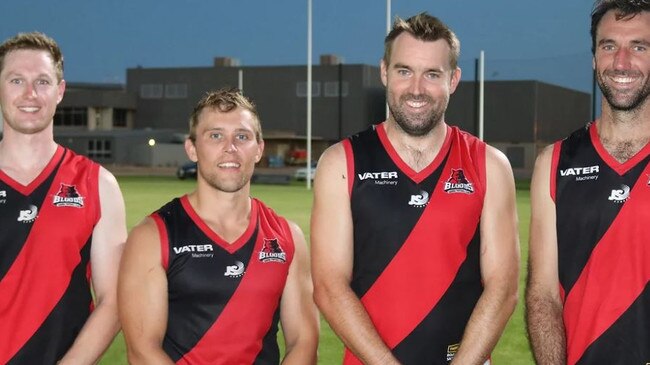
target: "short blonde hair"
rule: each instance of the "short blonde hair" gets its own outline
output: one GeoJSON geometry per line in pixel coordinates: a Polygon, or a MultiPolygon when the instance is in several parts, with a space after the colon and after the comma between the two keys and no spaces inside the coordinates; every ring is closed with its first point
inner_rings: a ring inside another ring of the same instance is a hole
{"type": "Polygon", "coordinates": [[[218,90],[208,92],[197,104],[194,108],[189,120],[189,138],[192,142],[196,142],[196,130],[199,120],[200,113],[206,108],[215,108],[219,111],[225,113],[229,112],[239,107],[249,111],[254,116],[254,123],[255,135],[257,142],[262,142],[262,136],[261,125],[256,107],[252,101],[243,95],[241,91],[237,88],[223,88],[218,90]]]}
{"type": "Polygon", "coordinates": [[[445,40],[451,49],[449,57],[451,67],[456,69],[460,55],[460,42],[455,33],[445,24],[437,18],[423,12],[404,20],[397,16],[391,30],[385,39],[385,50],[383,58],[386,65],[390,64],[393,42],[400,35],[405,32],[409,33],[417,39],[424,41],[435,41],[441,39],[445,40]]]}
{"type": "Polygon", "coordinates": [[[51,37],[39,32],[31,32],[27,33],[20,33],[8,39],[0,45],[0,73],[4,66],[4,60],[7,54],[13,51],[20,50],[42,50],[48,52],[52,58],[56,73],[57,79],[60,82],[63,78],[63,64],[64,62],[62,53],[57,43],[51,37]]]}

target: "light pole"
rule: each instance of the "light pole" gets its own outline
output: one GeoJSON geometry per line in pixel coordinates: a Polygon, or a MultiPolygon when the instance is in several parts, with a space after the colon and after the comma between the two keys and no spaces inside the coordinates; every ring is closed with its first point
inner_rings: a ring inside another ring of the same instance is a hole
{"type": "Polygon", "coordinates": [[[308,36],[307,53],[307,142],[307,167],[306,165],[307,171],[306,186],[309,191],[311,188],[311,176],[312,140],[312,0],[308,0],[308,27],[307,32],[308,36]]]}

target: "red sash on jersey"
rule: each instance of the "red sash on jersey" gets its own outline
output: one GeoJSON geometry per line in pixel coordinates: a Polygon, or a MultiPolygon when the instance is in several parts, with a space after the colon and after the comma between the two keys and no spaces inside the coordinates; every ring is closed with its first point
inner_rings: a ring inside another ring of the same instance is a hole
{"type": "Polygon", "coordinates": [[[30,233],[20,253],[0,283],[0,318],[3,329],[0,333],[0,363],[6,363],[15,355],[39,328],[59,301],[68,287],[72,273],[80,262],[80,252],[90,237],[94,226],[99,217],[97,181],[98,165],[92,164],[86,159],[67,151],[39,211],[30,233]],[[79,195],[85,198],[83,208],[54,206],[53,201],[54,197],[59,191],[62,183],[75,186],[79,195]]]}
{"type": "MultiPolygon", "coordinates": [[[[484,144],[479,148],[479,152],[469,151],[469,147],[461,134],[456,131],[447,162],[441,176],[421,217],[397,254],[361,300],[375,327],[387,346],[392,349],[400,343],[427,315],[437,304],[453,281],[461,265],[465,260],[468,246],[477,229],[483,205],[485,182],[485,170],[475,171],[485,164],[484,144]],[[450,170],[463,168],[467,178],[475,185],[475,191],[471,194],[445,192],[443,188],[450,176],[450,170]],[[439,242],[445,242],[444,245],[432,244],[432,236],[439,242]],[[471,161],[472,157],[479,157],[479,161],[471,161]],[[381,298],[392,298],[388,302],[381,298]]],[[[347,348],[343,365],[362,364],[347,348]]]]}
{"type": "Polygon", "coordinates": [[[287,278],[289,265],[293,262],[294,246],[291,232],[286,221],[277,217],[259,201],[253,199],[253,204],[259,204],[259,231],[255,246],[244,275],[239,286],[215,322],[196,345],[176,363],[180,365],[199,364],[230,365],[235,364],[252,364],[262,347],[262,340],[270,328],[273,321],[274,314],[278,306],[264,305],[258,305],[259,301],[271,297],[277,298],[278,304],[287,278]],[[258,258],[264,243],[264,233],[275,232],[288,244],[282,247],[286,253],[286,263],[264,263],[258,258]],[[284,265],[284,270],[278,268],[278,265],[284,265]],[[269,294],[269,290],[276,291],[269,294]]]}
{"type": "Polygon", "coordinates": [[[563,315],[566,331],[568,365],[576,364],[580,359],[590,344],[598,338],[620,317],[639,296],[647,285],[650,278],[650,248],[647,243],[650,238],[650,225],[646,223],[650,220],[647,204],[650,200],[650,186],[643,176],[650,176],[650,163],[642,173],[616,218],[593,251],[581,274],[566,298],[563,315]]]}

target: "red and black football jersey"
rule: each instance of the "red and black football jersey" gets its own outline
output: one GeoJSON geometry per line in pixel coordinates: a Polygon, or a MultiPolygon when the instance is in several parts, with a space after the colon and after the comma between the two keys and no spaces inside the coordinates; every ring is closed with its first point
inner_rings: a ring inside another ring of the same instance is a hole
{"type": "MultiPolygon", "coordinates": [[[[480,239],[479,226],[485,191],[485,144],[456,128],[447,127],[445,140],[438,155],[431,164],[420,172],[413,171],[399,156],[386,136],[384,125],[380,124],[344,141],[351,186],[350,194],[354,233],[354,257],[351,287],[360,299],[383,340],[403,364],[447,364],[457,351],[467,322],[482,291],[479,260],[480,239]]],[[[361,364],[350,351],[346,351],[344,364],[361,364]]]]}
{"type": "Polygon", "coordinates": [[[54,364],[67,352],[92,310],[92,300],[90,288],[90,267],[89,263],[92,232],[100,216],[98,185],[99,166],[87,159],[59,146],[54,156],[38,177],[27,186],[21,185],[0,170],[0,364],[54,364]]]}
{"type": "Polygon", "coordinates": [[[650,175],[650,146],[646,146],[626,163],[619,163],[609,155],[600,142],[595,124],[590,124],[554,145],[551,178],[551,195],[556,203],[559,275],[561,292],[564,303],[564,320],[566,331],[568,364],[650,364],[650,290],[647,283],[650,278],[650,175]]]}
{"type": "Polygon", "coordinates": [[[250,224],[244,234],[233,243],[226,242],[207,226],[195,212],[186,196],[173,200],[152,215],[158,226],[162,249],[162,262],[167,271],[168,289],[168,322],[163,344],[164,351],[178,364],[280,364],[277,340],[280,301],[294,253],[294,243],[288,223],[258,200],[252,199],[250,224]]]}

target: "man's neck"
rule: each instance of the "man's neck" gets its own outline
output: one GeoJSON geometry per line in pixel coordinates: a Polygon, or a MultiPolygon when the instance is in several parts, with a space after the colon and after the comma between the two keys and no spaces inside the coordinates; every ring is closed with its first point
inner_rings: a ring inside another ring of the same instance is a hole
{"type": "Polygon", "coordinates": [[[445,140],[447,129],[447,125],[441,120],[430,132],[422,136],[414,136],[407,133],[391,118],[384,123],[385,130],[389,141],[395,149],[402,160],[412,169],[417,172],[421,171],[431,164],[440,151],[445,140]]]}
{"type": "Polygon", "coordinates": [[[190,203],[196,212],[200,217],[212,230],[229,243],[232,243],[244,233],[248,227],[250,220],[251,207],[250,186],[243,187],[239,192],[230,193],[219,191],[203,182],[199,182],[196,191],[188,195],[190,203]]]}
{"type": "Polygon", "coordinates": [[[0,142],[0,170],[19,183],[23,185],[28,185],[40,174],[50,161],[54,155],[58,146],[54,141],[51,135],[44,133],[30,134],[32,135],[18,133],[9,129],[5,129],[3,138],[0,142]]]}
{"type": "Polygon", "coordinates": [[[615,111],[605,102],[603,102],[601,118],[596,121],[598,129],[599,138],[603,146],[611,156],[619,162],[624,163],[635,155],[646,146],[650,139],[650,110],[646,105],[642,105],[639,109],[632,111],[615,111]]]}

